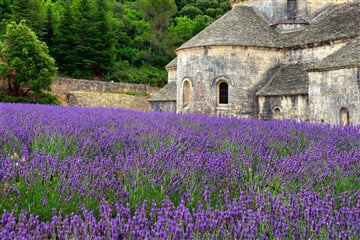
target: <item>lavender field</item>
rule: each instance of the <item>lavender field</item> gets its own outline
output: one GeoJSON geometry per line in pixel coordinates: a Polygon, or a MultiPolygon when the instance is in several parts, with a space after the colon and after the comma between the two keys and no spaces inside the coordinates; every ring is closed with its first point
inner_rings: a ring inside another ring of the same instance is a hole
{"type": "Polygon", "coordinates": [[[360,239],[360,126],[349,126],[345,127],[280,121],[243,120],[234,118],[218,118],[199,115],[180,115],[105,108],[84,108],[0,103],[0,239],[360,239]]]}

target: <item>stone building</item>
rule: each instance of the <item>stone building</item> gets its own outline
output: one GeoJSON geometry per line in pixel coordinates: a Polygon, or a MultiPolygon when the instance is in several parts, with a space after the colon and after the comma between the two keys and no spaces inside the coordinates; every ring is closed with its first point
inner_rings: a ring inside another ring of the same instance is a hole
{"type": "Polygon", "coordinates": [[[150,110],[183,113],[201,113],[220,116],[233,116],[245,118],[257,118],[266,120],[277,119],[294,119],[300,121],[323,122],[335,124],[360,124],[360,0],[231,0],[232,10],[175,50],[177,57],[166,66],[168,73],[168,84],[149,100],[150,110]]]}

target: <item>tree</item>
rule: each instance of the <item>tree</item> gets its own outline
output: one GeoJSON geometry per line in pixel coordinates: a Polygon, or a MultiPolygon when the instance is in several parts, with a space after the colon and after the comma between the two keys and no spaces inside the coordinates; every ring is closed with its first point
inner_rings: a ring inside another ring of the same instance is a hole
{"type": "Polygon", "coordinates": [[[175,24],[177,25],[170,26],[170,32],[172,36],[172,39],[174,39],[174,45],[180,46],[178,45],[180,45],[191,38],[193,36],[193,32],[195,27],[195,24],[193,20],[187,16],[182,16],[174,19],[175,24]]]}
{"type": "Polygon", "coordinates": [[[22,20],[26,20],[27,25],[32,29],[42,41],[44,36],[46,32],[45,26],[46,28],[46,9],[44,0],[14,0],[11,6],[11,21],[19,22],[22,20]]]}
{"type": "Polygon", "coordinates": [[[152,34],[151,30],[151,26],[149,22],[145,21],[142,17],[140,11],[130,7],[129,5],[124,5],[122,8],[121,15],[116,16],[117,20],[117,27],[115,28],[116,32],[117,40],[116,48],[118,52],[118,60],[122,65],[134,67],[138,67],[142,65],[144,60],[147,62],[151,61],[144,56],[149,56],[149,42],[152,34]]]}
{"type": "Polygon", "coordinates": [[[60,72],[66,75],[70,75],[77,70],[75,64],[78,60],[76,54],[74,50],[74,45],[80,40],[77,34],[77,30],[74,25],[74,15],[71,2],[69,1],[60,4],[58,11],[60,11],[60,6],[63,13],[60,20],[60,25],[57,30],[54,34],[55,35],[54,40],[54,47],[52,50],[53,54],[56,59],[58,67],[60,72]]]}
{"type": "Polygon", "coordinates": [[[184,6],[181,11],[178,12],[178,15],[181,16],[186,16],[192,19],[193,19],[197,16],[199,15],[203,15],[203,13],[199,8],[189,4],[189,5],[184,6]]]}
{"type": "Polygon", "coordinates": [[[56,73],[55,61],[48,53],[48,49],[45,43],[41,42],[30,28],[26,26],[25,21],[20,21],[20,23],[12,22],[7,25],[6,33],[4,36],[2,45],[0,47],[0,76],[8,82],[9,90],[13,95],[19,95],[22,86],[28,89],[24,93],[25,96],[30,89],[38,94],[42,90],[49,90],[56,73]]]}
{"type": "Polygon", "coordinates": [[[91,23],[89,26],[89,43],[88,41],[89,49],[89,57],[88,61],[91,65],[90,64],[92,75],[101,77],[111,70],[114,64],[116,57],[115,44],[116,40],[116,36],[114,33],[113,27],[116,24],[112,22],[113,18],[111,12],[108,8],[108,1],[104,0],[96,0],[90,13],[91,23]]]}
{"type": "Polygon", "coordinates": [[[56,40],[54,42],[55,47],[54,54],[60,67],[60,71],[64,74],[79,78],[86,78],[90,79],[96,77],[101,77],[107,74],[113,66],[116,58],[115,44],[117,36],[114,33],[112,25],[114,25],[111,11],[108,9],[109,1],[103,0],[75,0],[73,1],[67,1],[63,3],[64,13],[60,21],[60,26],[55,35],[56,40]]]}
{"type": "Polygon", "coordinates": [[[6,27],[8,19],[9,21],[11,10],[11,0],[0,0],[0,40],[2,37],[1,35],[4,34],[4,30],[6,27]]]}
{"type": "Polygon", "coordinates": [[[153,32],[156,36],[157,32],[162,32],[168,28],[170,17],[174,15],[177,11],[177,7],[174,0],[139,0],[138,4],[141,11],[143,11],[146,20],[150,21],[151,24],[153,29],[153,32]]]}

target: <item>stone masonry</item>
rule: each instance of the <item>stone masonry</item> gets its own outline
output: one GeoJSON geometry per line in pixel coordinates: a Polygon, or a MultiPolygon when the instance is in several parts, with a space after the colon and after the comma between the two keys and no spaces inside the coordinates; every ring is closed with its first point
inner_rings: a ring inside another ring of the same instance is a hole
{"type": "Polygon", "coordinates": [[[92,107],[96,106],[130,108],[140,110],[148,110],[149,106],[148,101],[150,96],[157,92],[159,89],[151,87],[147,85],[140,84],[118,83],[78,79],[64,78],[56,77],[52,86],[52,93],[59,98],[62,102],[71,106],[87,106],[92,107]]]}
{"type": "Polygon", "coordinates": [[[175,52],[177,57],[166,66],[168,73],[168,84],[149,100],[151,111],[174,111],[178,113],[197,113],[221,116],[232,116],[244,118],[257,118],[265,120],[280,119],[293,119],[299,121],[324,122],[335,124],[360,124],[359,88],[360,46],[360,1],[354,0],[233,0],[231,10],[212,24],[179,47],[175,52]]]}

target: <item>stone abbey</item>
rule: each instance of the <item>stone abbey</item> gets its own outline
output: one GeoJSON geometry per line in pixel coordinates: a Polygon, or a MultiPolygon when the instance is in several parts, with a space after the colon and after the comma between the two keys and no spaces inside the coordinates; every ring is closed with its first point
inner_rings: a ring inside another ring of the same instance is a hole
{"type": "Polygon", "coordinates": [[[245,118],[255,118],[267,120],[276,119],[292,119],[300,121],[323,122],[334,124],[360,124],[360,0],[231,0],[232,9],[219,19],[175,50],[177,57],[166,66],[168,73],[168,84],[149,100],[150,110],[183,113],[200,113],[221,116],[231,116],[245,118]]]}

